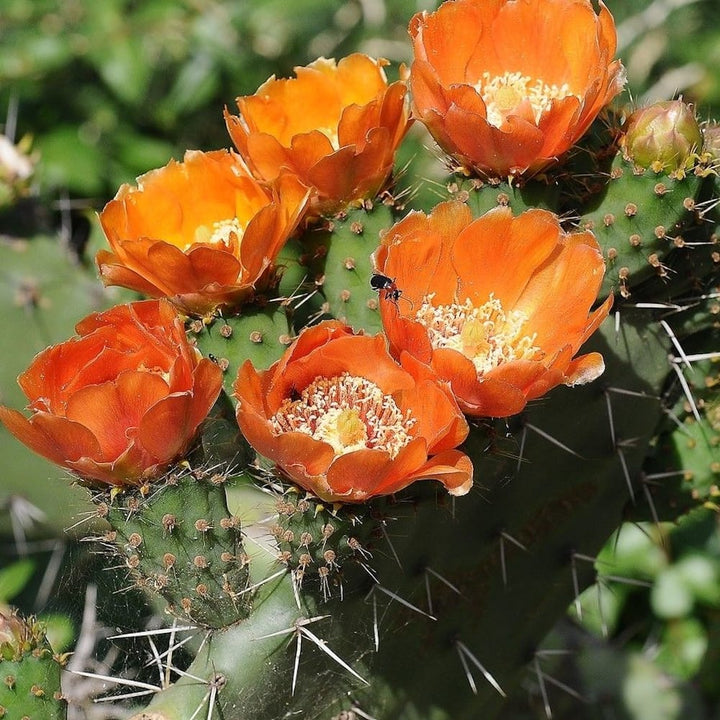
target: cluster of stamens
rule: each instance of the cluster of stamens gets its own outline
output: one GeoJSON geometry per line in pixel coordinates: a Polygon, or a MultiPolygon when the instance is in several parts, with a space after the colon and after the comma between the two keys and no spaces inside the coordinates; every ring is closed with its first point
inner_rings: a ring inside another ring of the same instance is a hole
{"type": "Polygon", "coordinates": [[[393,459],[412,438],[410,430],[416,422],[410,410],[402,411],[390,395],[385,394],[376,384],[364,378],[353,376],[347,372],[332,378],[318,377],[303,390],[298,399],[285,399],[277,412],[270,420],[275,432],[279,434],[292,431],[298,431],[331,445],[338,456],[362,449],[376,449],[388,452],[393,459]]]}
{"type": "Polygon", "coordinates": [[[234,252],[239,248],[246,226],[236,217],[214,222],[211,226],[202,225],[197,228],[195,232],[195,236],[192,244],[204,244],[214,246],[223,246],[229,251],[234,252]]]}
{"type": "Polygon", "coordinates": [[[554,85],[549,85],[539,78],[535,80],[519,72],[507,72],[502,75],[495,75],[485,72],[475,87],[481,96],[486,107],[488,123],[496,127],[501,127],[509,115],[517,114],[517,107],[525,101],[529,102],[536,125],[541,117],[550,107],[553,100],[562,99],[572,94],[567,82],[560,86],[554,85]]]}
{"type": "Polygon", "coordinates": [[[468,297],[463,304],[432,305],[434,294],[426,295],[415,317],[427,330],[433,348],[448,348],[460,352],[471,360],[480,374],[486,373],[502,363],[518,359],[534,359],[540,349],[533,345],[537,334],[527,335],[522,332],[527,319],[525,314],[517,310],[505,312],[500,301],[491,292],[489,300],[476,308],[468,297]]]}

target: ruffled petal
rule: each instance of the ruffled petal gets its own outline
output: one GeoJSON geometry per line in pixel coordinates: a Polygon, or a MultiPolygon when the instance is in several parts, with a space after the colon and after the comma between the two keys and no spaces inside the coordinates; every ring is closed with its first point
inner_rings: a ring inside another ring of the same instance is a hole
{"type": "Polygon", "coordinates": [[[442,3],[434,13],[420,12],[409,22],[415,58],[410,71],[415,116],[424,122],[442,149],[467,169],[484,176],[531,175],[558,161],[585,132],[597,115],[623,87],[624,79],[619,61],[612,61],[617,41],[614,21],[602,2],[599,16],[588,0],[548,0],[541,2],[494,0],[458,0],[442,3]],[[490,123],[481,93],[492,92],[493,81],[507,82],[509,73],[517,73],[516,100],[490,123]],[[539,82],[544,89],[546,102],[540,102],[531,94],[539,82]]]}
{"type": "Polygon", "coordinates": [[[556,248],[558,243],[559,225],[556,217],[547,211],[539,210],[527,211],[515,219],[510,208],[500,207],[489,212],[471,224],[458,235],[453,247],[452,260],[460,278],[459,302],[471,297],[477,306],[487,301],[491,293],[508,310],[515,307],[518,298],[534,274],[556,248]]]}
{"type": "Polygon", "coordinates": [[[478,378],[476,368],[470,360],[457,351],[440,349],[433,352],[432,365],[440,377],[449,382],[460,407],[466,414],[481,417],[506,417],[517,413],[524,409],[527,401],[521,389],[502,379],[497,380],[492,377],[478,378]]]}
{"type": "Polygon", "coordinates": [[[86,455],[98,459],[101,455],[101,449],[95,436],[88,428],[76,422],[71,421],[42,412],[35,413],[30,421],[17,411],[0,405],[0,420],[15,437],[36,453],[61,466],[67,466],[68,462],[86,455]]]}
{"type": "Polygon", "coordinates": [[[393,493],[409,485],[416,472],[427,464],[429,448],[445,452],[463,441],[468,432],[467,424],[445,385],[440,382],[431,369],[408,355],[400,366],[388,354],[383,336],[359,336],[337,321],[328,321],[304,330],[279,361],[265,371],[258,373],[248,361],[241,367],[235,386],[238,425],[253,448],[276,464],[280,472],[327,502],[361,502],[371,497],[393,493]]]}
{"type": "Polygon", "coordinates": [[[374,59],[362,54],[353,54],[337,62],[323,57],[307,66],[294,68],[296,77],[287,79],[270,78],[253,95],[238,98],[239,118],[225,112],[226,126],[239,152],[259,179],[273,182],[285,172],[295,174],[302,183],[313,190],[307,218],[333,214],[350,203],[372,197],[383,187],[392,169],[396,150],[409,125],[409,108],[406,100],[407,88],[404,79],[388,85],[383,68],[388,62],[374,59]]]}
{"type": "Polygon", "coordinates": [[[472,487],[474,470],[472,462],[468,456],[457,450],[447,450],[432,457],[423,467],[416,471],[413,479],[430,479],[438,481],[444,485],[450,495],[459,496],[467,494],[472,487]]]}
{"type": "Polygon", "coordinates": [[[602,355],[596,352],[586,354],[576,357],[569,365],[566,371],[565,385],[573,385],[585,384],[595,380],[604,372],[605,366],[602,355]]]}

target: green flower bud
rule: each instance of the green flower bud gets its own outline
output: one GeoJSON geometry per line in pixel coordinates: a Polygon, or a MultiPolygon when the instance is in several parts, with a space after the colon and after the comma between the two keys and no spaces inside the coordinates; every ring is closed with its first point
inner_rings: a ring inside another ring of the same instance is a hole
{"type": "Polygon", "coordinates": [[[656,103],[648,107],[633,112],[627,120],[624,129],[624,135],[621,141],[626,157],[641,167],[649,168],[657,172],[674,172],[686,167],[693,154],[701,151],[704,139],[692,108],[681,100],[675,100],[656,103]]]}
{"type": "Polygon", "coordinates": [[[14,612],[7,615],[0,612],[0,660],[19,660],[22,656],[31,652],[40,646],[45,642],[43,628],[32,618],[24,620],[14,612]]]}

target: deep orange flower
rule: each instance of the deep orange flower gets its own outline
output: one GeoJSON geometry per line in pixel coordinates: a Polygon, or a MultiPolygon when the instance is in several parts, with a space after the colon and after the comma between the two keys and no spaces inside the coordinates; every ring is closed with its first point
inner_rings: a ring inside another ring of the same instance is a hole
{"type": "Polygon", "coordinates": [[[392,170],[396,150],[408,127],[409,109],[406,99],[407,87],[404,79],[388,85],[383,68],[387,61],[373,59],[363,54],[353,54],[339,61],[321,58],[307,66],[295,68],[296,78],[278,80],[273,76],[260,87],[254,95],[236,98],[241,116],[234,116],[225,111],[226,123],[233,142],[256,176],[265,181],[273,181],[281,172],[288,171],[295,174],[315,192],[311,214],[329,214],[354,201],[374,197],[384,186],[392,170]]]}
{"type": "Polygon", "coordinates": [[[283,175],[269,191],[260,186],[235,153],[224,151],[204,152],[188,150],[182,163],[174,161],[139,178],[137,187],[123,185],[99,216],[112,251],[99,251],[97,261],[105,285],[121,285],[153,297],[169,297],[182,311],[201,315],[213,311],[217,306],[237,306],[252,296],[255,286],[267,278],[267,272],[278,252],[297,227],[306,206],[308,191],[293,177],[283,175]]]}
{"type": "Polygon", "coordinates": [[[589,0],[455,0],[443,3],[435,13],[420,12],[411,21],[409,30],[413,41],[415,58],[409,73],[415,114],[427,127],[442,149],[464,166],[486,176],[504,177],[541,170],[562,155],[583,135],[601,109],[620,92],[626,80],[621,62],[612,60],[617,40],[613,17],[602,3],[598,16],[589,0]]]}
{"type": "Polygon", "coordinates": [[[138,484],[153,476],[186,451],[196,431],[209,412],[222,387],[222,372],[216,364],[200,357],[187,340],[182,323],[170,302],[151,300],[119,306],[87,317],[75,326],[78,336],[42,351],[18,380],[29,401],[30,419],[15,410],[0,406],[0,420],[18,439],[40,455],[90,481],[117,486],[138,484]]]}
{"type": "Polygon", "coordinates": [[[259,453],[273,461],[292,480],[327,502],[360,502],[374,496],[391,494],[422,478],[439,479],[453,496],[467,493],[472,484],[473,465],[466,455],[455,449],[468,435],[468,426],[445,384],[441,384],[431,369],[405,354],[397,364],[388,354],[383,335],[371,336],[354,335],[351,329],[335,320],[305,330],[279,361],[259,374],[248,360],[239,371],[235,389],[238,401],[237,416],[242,432],[259,453]]]}
{"type": "Polygon", "coordinates": [[[604,371],[603,357],[594,352],[574,358],[579,348],[607,316],[613,300],[611,295],[597,311],[591,312],[604,275],[604,263],[597,243],[591,232],[565,233],[554,214],[543,210],[530,210],[514,218],[510,209],[502,206],[474,220],[468,207],[457,201],[439,204],[430,215],[415,211],[386,232],[373,259],[379,272],[394,279],[402,294],[398,301],[381,296],[381,314],[392,352],[398,356],[406,351],[435,369],[440,377],[449,382],[463,412],[476,416],[505,417],[521,411],[529,400],[540,397],[558,384],[574,385],[592,381],[604,371]]]}

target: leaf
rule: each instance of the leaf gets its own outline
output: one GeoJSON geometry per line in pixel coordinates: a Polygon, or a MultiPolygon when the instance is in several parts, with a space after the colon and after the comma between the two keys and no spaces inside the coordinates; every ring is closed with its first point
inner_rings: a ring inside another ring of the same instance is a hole
{"type": "Polygon", "coordinates": [[[25,588],[33,574],[35,567],[35,562],[28,558],[24,558],[13,563],[0,571],[0,603],[6,603],[18,595],[25,588]]]}

